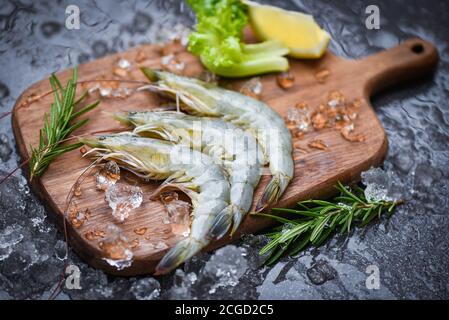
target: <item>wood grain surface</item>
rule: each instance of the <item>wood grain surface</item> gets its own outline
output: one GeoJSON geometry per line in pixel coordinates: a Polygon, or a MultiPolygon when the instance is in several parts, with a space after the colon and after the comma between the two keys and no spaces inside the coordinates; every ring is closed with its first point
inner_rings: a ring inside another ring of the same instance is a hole
{"type": "MultiPolygon", "coordinates": [[[[370,104],[371,95],[384,88],[402,81],[415,79],[432,72],[438,60],[438,54],[433,45],[421,39],[410,39],[396,47],[359,60],[346,60],[327,52],[321,60],[291,60],[291,72],[295,78],[294,86],[286,90],[277,86],[276,75],[266,75],[260,78],[264,88],[260,98],[284,116],[288,109],[298,103],[305,102],[312,110],[326,101],[329,93],[338,89],[348,100],[360,99],[361,106],[355,125],[355,133],[365,134],[365,142],[349,142],[342,137],[339,131],[331,128],[307,133],[302,139],[294,138],[294,150],[295,173],[294,178],[277,206],[287,207],[302,199],[326,197],[333,193],[333,187],[337,181],[348,183],[358,181],[361,172],[381,163],[387,152],[387,137],[370,104]],[[309,142],[319,138],[329,146],[325,151],[308,147],[309,142]],[[324,70],[330,71],[324,83],[317,80],[317,73],[324,70]]],[[[81,186],[81,196],[73,198],[80,210],[90,209],[90,217],[78,228],[67,221],[68,241],[76,252],[91,265],[113,274],[132,275],[152,273],[156,264],[166,251],[183,237],[172,233],[171,226],[162,222],[167,214],[161,202],[149,200],[149,194],[157,187],[157,183],[139,183],[145,193],[142,206],[135,210],[125,222],[119,225],[127,239],[133,243],[134,260],[131,266],[119,271],[109,265],[103,260],[104,254],[99,245],[101,237],[88,237],[89,232],[106,231],[107,225],[113,222],[110,208],[104,199],[104,192],[96,190],[93,175],[88,175],[81,186]],[[135,233],[138,228],[146,228],[145,234],[135,233]],[[166,244],[165,248],[158,246],[161,241],[166,244]]],[[[91,162],[75,150],[56,159],[42,177],[31,181],[33,189],[43,201],[57,224],[63,229],[63,219],[67,204],[67,195],[80,174],[91,162]]],[[[125,79],[146,80],[138,70],[138,66],[161,67],[161,47],[157,45],[145,45],[125,52],[108,56],[79,66],[79,81],[106,79],[125,79]],[[132,62],[131,70],[125,75],[116,70],[117,62],[121,57],[132,62]]],[[[49,81],[45,79],[27,89],[16,102],[12,118],[17,147],[23,160],[29,159],[30,146],[38,144],[38,131],[42,126],[44,113],[48,112],[52,98],[51,94],[27,105],[26,101],[50,91],[49,81]]],[[[141,110],[157,107],[161,99],[150,92],[137,92],[125,99],[115,98],[101,98],[100,107],[86,115],[91,119],[86,126],[75,133],[80,135],[106,130],[116,130],[122,128],[102,111],[141,110]]],[[[258,231],[272,224],[271,219],[256,217],[247,217],[233,239],[227,236],[218,242],[211,243],[207,250],[221,246],[245,234],[258,231]]],[[[197,59],[183,50],[175,52],[175,58],[186,65],[183,73],[187,75],[198,75],[202,69],[197,59]]],[[[269,177],[264,176],[255,194],[254,203],[259,199],[269,177]]],[[[71,75],[71,69],[57,74],[64,83],[71,75]]],[[[119,87],[136,88],[134,83],[121,83],[119,87]]],[[[240,80],[229,84],[237,89],[244,81],[240,80]]],[[[79,87],[91,88],[94,83],[85,83],[79,87]]],[[[94,94],[86,102],[99,98],[94,94]]],[[[102,81],[102,87],[109,84],[102,81]]]]}

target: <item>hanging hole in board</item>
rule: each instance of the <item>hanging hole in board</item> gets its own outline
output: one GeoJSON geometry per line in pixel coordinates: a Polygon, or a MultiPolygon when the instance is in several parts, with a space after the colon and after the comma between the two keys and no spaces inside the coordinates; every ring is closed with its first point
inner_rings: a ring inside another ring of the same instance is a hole
{"type": "Polygon", "coordinates": [[[414,44],[411,48],[412,52],[414,52],[416,54],[420,54],[424,52],[424,47],[421,43],[418,43],[414,44]]]}

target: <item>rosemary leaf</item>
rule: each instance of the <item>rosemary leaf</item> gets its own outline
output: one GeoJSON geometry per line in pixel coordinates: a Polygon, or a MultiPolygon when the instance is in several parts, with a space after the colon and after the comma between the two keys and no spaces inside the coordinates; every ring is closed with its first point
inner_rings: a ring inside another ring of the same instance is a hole
{"type": "Polygon", "coordinates": [[[320,200],[309,200],[298,202],[298,209],[290,209],[274,208],[273,212],[288,214],[293,218],[282,217],[260,213],[256,213],[255,215],[271,218],[283,224],[274,228],[266,234],[270,239],[269,243],[261,249],[260,254],[262,255],[269,254],[265,262],[268,266],[273,264],[286,254],[295,255],[306,248],[308,245],[317,246],[321,245],[334,233],[337,228],[342,233],[349,234],[354,225],[364,227],[376,218],[380,218],[384,212],[390,215],[396,206],[402,203],[402,201],[367,200],[364,194],[364,190],[357,186],[352,189],[343,186],[339,181],[335,187],[340,191],[339,195],[328,201],[320,200]]]}
{"type": "Polygon", "coordinates": [[[48,167],[51,162],[57,157],[65,153],[81,147],[81,143],[61,145],[73,132],[87,123],[88,119],[73,123],[77,118],[98,106],[99,101],[91,104],[75,112],[75,107],[83,101],[87,95],[85,91],[78,100],[75,100],[77,83],[77,69],[74,67],[72,77],[64,87],[55,75],[51,75],[49,79],[50,85],[53,91],[53,102],[50,107],[50,113],[44,115],[44,124],[39,133],[39,143],[37,148],[30,146],[31,156],[29,165],[30,169],[30,179],[40,176],[48,167]]]}
{"type": "MultiPolygon", "coordinates": [[[[282,208],[273,208],[274,213],[275,212],[286,213],[290,213],[299,215],[307,217],[318,217],[319,215],[318,213],[307,211],[298,210],[282,208]]],[[[266,216],[265,214],[264,216],[266,216]]]]}

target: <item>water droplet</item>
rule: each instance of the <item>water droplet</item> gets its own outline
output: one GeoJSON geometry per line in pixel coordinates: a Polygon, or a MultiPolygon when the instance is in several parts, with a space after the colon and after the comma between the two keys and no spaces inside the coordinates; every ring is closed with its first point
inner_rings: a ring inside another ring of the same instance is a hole
{"type": "Polygon", "coordinates": [[[329,265],[327,261],[323,260],[320,260],[317,262],[310,268],[306,271],[307,276],[312,283],[316,285],[320,285],[325,283],[326,282],[335,278],[337,274],[336,270],[329,265]]]}
{"type": "Polygon", "coordinates": [[[132,26],[132,30],[135,32],[140,33],[147,33],[152,24],[153,20],[151,16],[148,15],[141,12],[137,12],[134,18],[132,26]]]}
{"type": "Polygon", "coordinates": [[[81,64],[89,61],[90,60],[90,56],[86,53],[80,53],[78,56],[78,63],[81,64]]]}
{"type": "Polygon", "coordinates": [[[136,233],[138,235],[144,235],[148,229],[147,227],[140,227],[142,228],[138,228],[134,229],[134,233],[136,233]]]}
{"type": "Polygon", "coordinates": [[[73,227],[78,228],[82,227],[87,220],[88,220],[90,216],[90,212],[89,209],[87,209],[83,211],[78,209],[77,205],[75,203],[71,203],[69,209],[68,216],[69,220],[73,227]]]}
{"type": "Polygon", "coordinates": [[[156,250],[157,249],[162,250],[168,248],[168,245],[165,243],[161,241],[159,242],[155,245],[156,250]]]}
{"type": "Polygon", "coordinates": [[[117,65],[119,68],[124,69],[129,69],[131,65],[131,63],[127,60],[122,58],[118,61],[117,65]]]}
{"type": "Polygon", "coordinates": [[[319,139],[314,139],[314,140],[308,143],[308,145],[309,147],[321,150],[326,150],[328,147],[326,143],[323,140],[319,139]]]}
{"type": "Polygon", "coordinates": [[[327,79],[330,75],[331,74],[329,70],[325,69],[318,71],[315,75],[315,77],[318,83],[323,84],[325,83],[327,79]]]}
{"type": "Polygon", "coordinates": [[[291,88],[294,84],[295,80],[295,78],[293,74],[289,72],[283,72],[279,74],[276,79],[279,86],[283,89],[287,89],[291,88]]]}
{"type": "Polygon", "coordinates": [[[0,105],[2,102],[2,100],[8,97],[10,93],[8,87],[4,84],[0,82],[0,105]]]}
{"type": "Polygon", "coordinates": [[[104,56],[109,52],[108,47],[105,41],[97,41],[93,44],[92,48],[94,57],[97,58],[104,56]]]}
{"type": "Polygon", "coordinates": [[[240,87],[240,92],[245,95],[258,99],[260,95],[262,92],[263,86],[261,82],[259,77],[255,77],[245,82],[241,88],[240,87]]]}
{"type": "Polygon", "coordinates": [[[8,161],[12,152],[12,150],[9,144],[9,142],[7,136],[4,134],[0,134],[0,159],[4,162],[8,161]]]}
{"type": "Polygon", "coordinates": [[[48,21],[50,22],[46,22],[41,25],[41,31],[44,36],[44,37],[49,38],[53,37],[55,35],[60,32],[61,28],[62,28],[60,23],[52,21],[48,21]]]}
{"type": "Polygon", "coordinates": [[[82,191],[81,187],[77,182],[76,185],[74,187],[74,194],[76,197],[80,197],[82,195],[82,191]]]}
{"type": "Polygon", "coordinates": [[[95,229],[96,230],[86,232],[85,234],[85,238],[88,240],[95,240],[100,238],[104,238],[106,234],[104,231],[95,229]]]}

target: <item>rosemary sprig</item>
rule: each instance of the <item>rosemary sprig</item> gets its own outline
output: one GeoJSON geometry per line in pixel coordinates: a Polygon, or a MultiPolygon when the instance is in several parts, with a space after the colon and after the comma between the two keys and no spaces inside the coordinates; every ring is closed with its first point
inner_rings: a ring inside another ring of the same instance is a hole
{"type": "Polygon", "coordinates": [[[377,217],[378,219],[385,212],[391,215],[395,207],[403,202],[401,201],[367,200],[361,187],[355,187],[354,190],[347,188],[339,182],[336,187],[341,193],[330,201],[318,200],[310,200],[299,202],[297,209],[272,209],[276,212],[290,214],[298,216],[298,218],[287,218],[274,215],[264,214],[255,214],[260,216],[269,217],[281,223],[281,226],[275,228],[270,232],[266,234],[270,239],[269,243],[260,250],[261,255],[268,254],[265,264],[272,265],[285,254],[294,255],[305,249],[308,245],[319,246],[325,242],[335,230],[348,234],[353,226],[357,224],[361,227],[365,226],[377,217]]]}
{"type": "Polygon", "coordinates": [[[64,88],[58,78],[53,74],[50,76],[49,81],[53,91],[54,99],[50,109],[50,113],[44,115],[44,124],[39,133],[39,144],[37,148],[30,146],[31,152],[31,156],[29,165],[30,169],[30,179],[41,175],[55,158],[65,153],[78,148],[82,146],[82,143],[77,143],[66,145],[62,144],[70,134],[87,123],[88,119],[73,123],[75,119],[98,106],[99,100],[76,111],[75,108],[88,96],[86,91],[76,100],[77,74],[77,68],[73,68],[73,77],[69,80],[64,88]]]}

